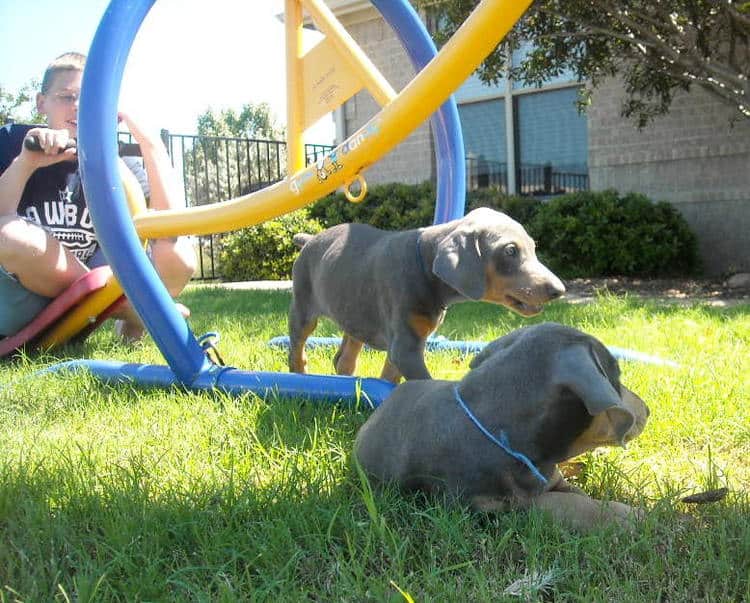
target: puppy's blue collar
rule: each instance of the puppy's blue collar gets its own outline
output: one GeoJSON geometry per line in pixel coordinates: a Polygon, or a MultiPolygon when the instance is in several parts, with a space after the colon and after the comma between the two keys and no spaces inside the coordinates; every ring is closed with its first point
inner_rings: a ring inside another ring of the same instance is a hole
{"type": "Polygon", "coordinates": [[[459,405],[467,416],[482,433],[492,442],[503,450],[507,454],[524,464],[531,472],[534,476],[544,484],[548,481],[530,459],[523,454],[512,449],[508,441],[507,435],[504,431],[500,431],[499,437],[494,436],[490,431],[486,429],[465,403],[460,394],[457,385],[453,387],[455,398],[459,405]]]}

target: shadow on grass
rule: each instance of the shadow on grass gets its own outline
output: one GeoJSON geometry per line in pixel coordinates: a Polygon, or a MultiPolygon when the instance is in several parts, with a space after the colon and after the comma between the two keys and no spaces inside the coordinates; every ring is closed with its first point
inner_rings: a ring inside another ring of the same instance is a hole
{"type": "MultiPolygon", "coordinates": [[[[499,517],[478,516],[436,500],[399,494],[390,488],[370,494],[346,464],[356,430],[368,413],[305,402],[268,399],[265,403],[249,395],[231,404],[253,406],[253,421],[244,423],[241,408],[229,442],[220,435],[204,454],[219,459],[232,446],[232,464],[212,463],[212,475],[191,474],[179,483],[167,482],[152,461],[127,450],[103,464],[85,449],[69,443],[39,459],[21,450],[14,461],[0,460],[0,583],[7,598],[46,600],[403,600],[389,583],[391,579],[418,600],[497,600],[510,583],[534,572],[556,570],[549,599],[646,601],[657,600],[744,600],[750,597],[747,569],[750,565],[750,506],[746,494],[734,494],[725,502],[691,511],[697,521],[685,526],[672,500],[659,501],[640,531],[632,536],[607,531],[586,539],[570,534],[533,514],[510,513],[499,517]]],[[[551,320],[580,328],[615,327],[630,316],[680,317],[686,308],[618,297],[605,304],[551,304],[541,316],[526,320],[490,304],[461,304],[451,309],[440,333],[453,338],[487,340],[525,325],[551,320]]],[[[195,313],[224,314],[239,322],[255,315],[267,320],[286,314],[287,292],[194,291],[184,297],[195,313]]],[[[750,305],[722,309],[699,305],[686,312],[729,321],[747,319],[750,305]]],[[[132,405],[143,404],[144,395],[131,395],[96,383],[90,399],[132,405]]],[[[61,385],[48,401],[64,400],[86,414],[96,410],[76,388],[61,385]]],[[[624,500],[637,495],[631,487],[615,485],[612,495],[624,500]]],[[[208,406],[229,415],[228,400],[218,395],[208,406]]],[[[610,494],[610,484],[600,479],[589,489],[610,494]]]]}
{"type": "Polygon", "coordinates": [[[63,458],[53,470],[48,463],[0,467],[0,575],[5,592],[26,600],[373,600],[397,600],[390,579],[420,600],[495,600],[511,582],[533,571],[556,570],[552,593],[562,598],[609,593],[603,600],[657,600],[668,591],[672,600],[720,599],[741,601],[747,593],[750,553],[744,545],[750,535],[747,499],[701,511],[690,527],[680,522],[673,508],[658,506],[634,536],[610,529],[584,538],[567,532],[535,513],[509,513],[498,516],[478,515],[435,498],[400,494],[392,488],[372,492],[347,470],[346,475],[312,477],[287,468],[288,476],[261,487],[248,487],[231,476],[221,484],[199,480],[177,487],[166,487],[134,456],[96,474],[82,450],[80,457],[63,458]]]}

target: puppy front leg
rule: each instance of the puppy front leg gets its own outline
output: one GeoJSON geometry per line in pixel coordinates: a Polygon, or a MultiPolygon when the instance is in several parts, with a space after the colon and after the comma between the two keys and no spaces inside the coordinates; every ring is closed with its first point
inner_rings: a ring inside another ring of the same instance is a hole
{"type": "Polygon", "coordinates": [[[401,380],[403,376],[399,370],[390,362],[388,358],[386,358],[381,374],[380,378],[391,382],[397,385],[401,380]]]}
{"type": "Polygon", "coordinates": [[[388,360],[407,380],[422,379],[431,379],[431,375],[427,369],[424,358],[425,341],[417,336],[409,330],[405,330],[395,336],[391,343],[388,353],[388,360]]]}
{"type": "Polygon", "coordinates": [[[549,488],[549,491],[552,491],[568,493],[574,493],[587,496],[585,492],[579,488],[569,483],[562,474],[558,467],[556,467],[554,472],[548,481],[552,484],[549,488]]]}
{"type": "Polygon", "coordinates": [[[532,504],[536,507],[542,509],[550,513],[554,519],[581,533],[586,533],[613,523],[631,531],[635,528],[635,522],[642,518],[643,512],[628,505],[614,501],[601,501],[582,494],[568,492],[548,491],[533,499],[532,504]]]}

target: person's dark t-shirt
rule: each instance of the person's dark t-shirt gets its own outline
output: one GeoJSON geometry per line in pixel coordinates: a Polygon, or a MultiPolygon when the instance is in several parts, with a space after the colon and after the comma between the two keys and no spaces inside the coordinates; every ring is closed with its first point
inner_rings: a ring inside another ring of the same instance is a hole
{"type": "MultiPolygon", "coordinates": [[[[78,169],[78,161],[63,161],[52,165],[38,169],[30,177],[24,189],[17,211],[20,216],[40,225],[46,229],[81,261],[85,264],[99,248],[94,228],[84,196],[78,169]]],[[[4,172],[20,153],[25,135],[32,128],[40,126],[16,124],[8,124],[0,129],[0,175],[4,172]]],[[[145,180],[142,166],[129,162],[128,167],[135,172],[139,181],[145,180]]]]}

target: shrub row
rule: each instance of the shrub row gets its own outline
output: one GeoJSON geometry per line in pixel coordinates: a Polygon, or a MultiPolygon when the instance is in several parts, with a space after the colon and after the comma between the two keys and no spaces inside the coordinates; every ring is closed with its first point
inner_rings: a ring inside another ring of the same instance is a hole
{"type": "Polygon", "coordinates": [[[229,281],[270,280],[287,279],[291,277],[291,268],[298,251],[292,240],[294,234],[301,232],[316,233],[321,231],[322,227],[318,221],[310,218],[307,211],[302,209],[262,223],[258,225],[240,230],[224,235],[221,239],[219,255],[219,271],[223,279],[229,281]]]}
{"type": "Polygon", "coordinates": [[[665,202],[653,203],[644,195],[632,193],[621,196],[614,190],[601,192],[583,192],[561,196],[541,205],[529,225],[529,229],[538,244],[540,257],[554,271],[562,277],[633,276],[683,276],[695,273],[699,266],[697,239],[679,212],[671,205],[665,202]]]}
{"type": "MultiPolygon", "coordinates": [[[[522,224],[536,241],[538,256],[554,271],[564,278],[610,276],[682,276],[695,273],[699,267],[696,238],[678,211],[667,202],[654,203],[641,194],[620,195],[615,191],[571,193],[547,200],[507,195],[492,189],[484,189],[467,194],[467,211],[482,206],[502,211],[522,224]]],[[[220,254],[220,271],[225,280],[290,279],[292,264],[297,252],[291,238],[298,232],[316,232],[339,223],[354,222],[367,223],[386,230],[403,230],[432,224],[435,207],[435,188],[429,183],[418,185],[390,184],[372,186],[364,203],[349,203],[342,194],[330,195],[310,207],[223,237],[220,254]]]]}

